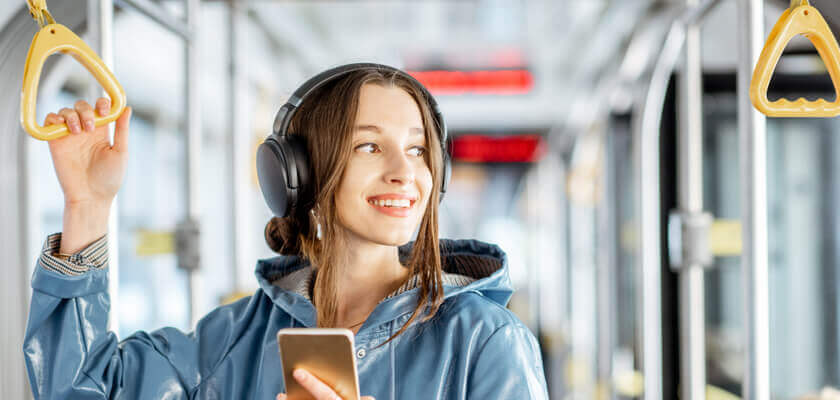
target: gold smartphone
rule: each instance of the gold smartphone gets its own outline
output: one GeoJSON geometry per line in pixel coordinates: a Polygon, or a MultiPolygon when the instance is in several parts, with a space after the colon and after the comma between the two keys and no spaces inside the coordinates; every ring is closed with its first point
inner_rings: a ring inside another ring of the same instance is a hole
{"type": "Polygon", "coordinates": [[[351,330],[345,329],[313,328],[286,328],[278,331],[277,337],[286,391],[289,400],[314,400],[310,393],[295,380],[292,374],[296,368],[303,368],[331,387],[344,400],[360,400],[354,352],[354,336],[351,330]]]}

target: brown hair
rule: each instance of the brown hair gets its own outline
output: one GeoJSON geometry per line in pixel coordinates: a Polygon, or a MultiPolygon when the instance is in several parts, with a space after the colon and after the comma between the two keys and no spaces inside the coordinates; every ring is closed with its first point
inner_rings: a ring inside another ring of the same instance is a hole
{"type": "Polygon", "coordinates": [[[438,202],[443,174],[443,157],[437,125],[423,90],[402,74],[377,68],[364,68],[328,82],[306,97],[290,122],[289,133],[304,136],[309,154],[315,196],[314,209],[317,215],[317,222],[309,209],[302,209],[283,219],[273,217],[265,227],[266,244],[274,251],[286,255],[299,255],[308,260],[317,271],[314,288],[314,301],[318,327],[332,327],[336,324],[337,302],[337,266],[343,265],[341,255],[344,244],[337,225],[338,218],[335,203],[335,194],[338,189],[352,150],[352,140],[361,87],[367,83],[403,89],[413,97],[421,113],[427,145],[425,159],[433,178],[432,191],[407,263],[411,277],[418,275],[419,293],[417,305],[406,323],[389,341],[403,333],[424,310],[428,312],[422,321],[430,320],[440,307],[443,297],[442,270],[438,236],[438,202]],[[318,221],[322,230],[320,241],[316,239],[318,221]]]}

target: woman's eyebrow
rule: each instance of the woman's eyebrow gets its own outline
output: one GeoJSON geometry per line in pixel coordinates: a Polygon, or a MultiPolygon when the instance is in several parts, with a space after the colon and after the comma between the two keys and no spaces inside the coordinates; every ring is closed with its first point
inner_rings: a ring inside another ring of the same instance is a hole
{"type": "Polygon", "coordinates": [[[382,132],[381,128],[375,125],[357,125],[356,128],[357,131],[363,130],[366,131],[371,131],[375,133],[380,133],[382,132]]]}
{"type": "MultiPolygon", "coordinates": [[[[370,124],[366,124],[362,125],[358,125],[355,127],[356,131],[369,131],[374,133],[381,134],[383,129],[378,126],[370,124]]],[[[424,135],[424,130],[419,127],[413,127],[408,130],[413,135],[424,135]]]]}

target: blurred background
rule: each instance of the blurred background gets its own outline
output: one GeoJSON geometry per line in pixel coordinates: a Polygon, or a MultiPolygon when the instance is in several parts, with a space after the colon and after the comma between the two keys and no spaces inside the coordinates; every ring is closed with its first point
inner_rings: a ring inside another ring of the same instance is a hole
{"type": "MultiPolygon", "coordinates": [[[[677,399],[684,345],[693,337],[704,345],[699,365],[706,398],[761,398],[744,391],[754,333],[745,327],[752,308],[745,301],[744,247],[742,158],[754,149],[744,147],[740,136],[738,76],[746,2],[755,5],[762,41],[790,2],[786,0],[655,1],[651,0],[255,1],[49,0],[51,15],[86,40],[111,66],[134,109],[127,174],[116,203],[111,228],[113,328],[120,337],[169,325],[187,331],[210,309],[257,290],[253,272],[257,259],[275,256],[264,242],[263,229],[270,217],[256,180],[255,150],[269,132],[276,111],[299,84],[324,69],[348,62],[380,62],[405,69],[426,84],[439,101],[452,138],[453,176],[441,213],[441,237],[478,239],[499,244],[508,253],[515,294],[509,306],[539,338],[552,399],[677,399]],[[687,71],[683,52],[669,65],[669,41],[697,5],[706,6],[699,27],[699,91],[703,205],[713,218],[707,230],[712,258],[702,270],[700,307],[681,306],[674,236],[668,234],[669,212],[679,208],[681,105],[680,79],[687,71]],[[655,191],[644,185],[641,164],[656,158],[655,191]],[[698,337],[681,330],[679,320],[690,315],[704,321],[698,337]],[[201,258],[195,264],[179,243],[196,243],[201,258]],[[646,198],[656,200],[655,219],[645,219],[646,198]],[[659,84],[663,98],[652,109],[646,102],[659,84]],[[646,113],[653,115],[653,140],[646,137],[646,113]],[[656,243],[645,241],[642,226],[652,226],[656,243]],[[645,139],[659,149],[654,154],[643,150],[645,139]]],[[[771,399],[839,398],[832,388],[840,386],[840,310],[837,290],[840,278],[840,123],[835,119],[766,119],[765,169],[756,178],[766,180],[766,282],[766,300],[768,345],[767,390],[771,399]]],[[[0,2],[0,130],[0,251],[7,256],[4,266],[0,398],[29,398],[21,347],[28,306],[29,278],[46,235],[62,230],[63,199],[46,143],[32,139],[20,128],[20,90],[27,48],[38,29],[23,0],[0,2]]],[[[837,98],[834,85],[812,43],[800,36],[790,43],[771,83],[771,97],[837,98]]],[[[46,62],[39,89],[37,121],[80,98],[93,102],[101,87],[73,57],[55,55],[46,62]]],[[[840,2],[812,0],[835,32],[840,32],[840,2]]]]}

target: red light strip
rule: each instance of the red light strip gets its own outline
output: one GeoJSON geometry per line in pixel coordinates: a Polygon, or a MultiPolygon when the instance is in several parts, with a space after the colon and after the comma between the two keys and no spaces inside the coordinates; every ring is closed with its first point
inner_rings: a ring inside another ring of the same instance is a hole
{"type": "Polygon", "coordinates": [[[457,71],[436,70],[428,71],[408,71],[409,74],[419,81],[434,94],[447,95],[455,95],[471,93],[480,94],[512,95],[529,93],[533,88],[534,80],[531,71],[518,69],[519,70],[497,70],[457,71]]]}
{"type": "Polygon", "coordinates": [[[461,135],[452,139],[452,158],[457,161],[474,162],[538,162],[544,155],[546,150],[543,138],[538,135],[520,135],[501,137],[478,135],[461,135]]]}

